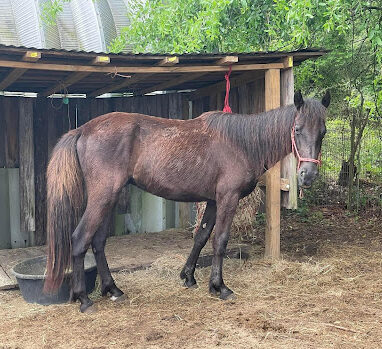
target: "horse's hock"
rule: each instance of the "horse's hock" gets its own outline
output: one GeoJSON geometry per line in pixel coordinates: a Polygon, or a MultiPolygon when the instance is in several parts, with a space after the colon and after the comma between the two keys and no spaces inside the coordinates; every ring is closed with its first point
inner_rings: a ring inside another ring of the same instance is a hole
{"type": "MultiPolygon", "coordinates": [[[[7,248],[43,245],[46,240],[46,166],[51,153],[59,137],[70,129],[80,126],[99,115],[114,111],[136,112],[170,119],[191,119],[207,111],[223,109],[226,84],[224,76],[231,66],[229,104],[233,112],[244,114],[261,112],[293,103],[293,67],[308,59],[313,59],[324,55],[326,51],[309,49],[286,52],[259,52],[233,55],[221,54],[190,54],[173,57],[155,54],[136,55],[130,54],[109,54],[103,53],[30,49],[23,47],[11,47],[0,45],[0,91],[6,91],[6,95],[0,96],[0,166],[3,170],[0,179],[0,205],[1,230],[0,235],[0,248],[7,248]],[[64,88],[68,99],[46,98],[56,93],[60,93],[64,88]],[[102,95],[110,98],[94,98],[102,95]]],[[[177,203],[159,198],[134,188],[127,202],[119,206],[113,225],[112,235],[126,233],[129,229],[138,232],[154,232],[174,227],[188,228],[195,220],[192,205],[181,202],[177,203]]],[[[270,170],[260,183],[266,190],[265,208],[268,222],[267,227],[266,252],[268,256],[279,257],[280,205],[290,208],[296,208],[297,196],[294,155],[289,155],[281,163],[270,170]]],[[[248,233],[258,204],[255,193],[241,202],[234,224],[234,230],[248,233]]]]}

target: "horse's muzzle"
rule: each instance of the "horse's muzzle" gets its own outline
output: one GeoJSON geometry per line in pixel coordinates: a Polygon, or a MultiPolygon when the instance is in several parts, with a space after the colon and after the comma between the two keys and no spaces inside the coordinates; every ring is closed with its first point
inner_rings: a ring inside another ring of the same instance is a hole
{"type": "Polygon", "coordinates": [[[318,174],[318,169],[316,164],[314,163],[308,162],[304,162],[301,166],[298,172],[298,183],[300,187],[305,188],[310,188],[314,180],[317,178],[318,174]]]}

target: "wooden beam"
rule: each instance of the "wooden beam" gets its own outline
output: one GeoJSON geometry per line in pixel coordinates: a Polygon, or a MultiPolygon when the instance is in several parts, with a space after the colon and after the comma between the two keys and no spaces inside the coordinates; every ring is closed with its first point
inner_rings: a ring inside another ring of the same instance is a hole
{"type": "Polygon", "coordinates": [[[110,58],[107,56],[98,56],[96,57],[92,60],[92,64],[95,65],[105,65],[110,63],[110,58]]]}
{"type": "MultiPolygon", "coordinates": [[[[276,259],[280,257],[280,162],[279,162],[266,172],[266,220],[265,245],[265,257],[276,259]]],[[[265,76],[265,110],[268,111],[280,107],[280,69],[271,69],[266,71],[265,76]]]]}
{"type": "Polygon", "coordinates": [[[30,62],[34,62],[38,61],[41,57],[41,52],[35,51],[27,51],[24,55],[22,59],[23,61],[30,62]]]}
{"type": "MultiPolygon", "coordinates": [[[[210,72],[224,72],[228,69],[224,66],[210,65],[174,66],[101,66],[79,65],[48,63],[37,63],[12,61],[4,60],[0,60],[0,67],[29,69],[55,71],[91,72],[106,73],[187,73],[210,72]]],[[[269,69],[283,69],[284,67],[283,63],[274,63],[262,64],[254,63],[252,64],[238,64],[232,66],[232,71],[268,70],[269,69]]]]}
{"type": "Polygon", "coordinates": [[[179,85],[188,81],[195,80],[201,77],[202,76],[208,74],[206,73],[199,73],[195,74],[189,74],[178,77],[169,81],[164,82],[142,90],[137,91],[135,94],[140,95],[142,95],[150,93],[156,91],[162,91],[167,89],[171,87],[179,85]]]}
{"type": "MultiPolygon", "coordinates": [[[[298,196],[297,171],[297,162],[294,154],[290,153],[281,162],[281,176],[289,180],[290,189],[288,193],[281,193],[281,205],[288,209],[297,209],[298,196]]],[[[291,104],[293,104],[294,94],[294,83],[293,68],[291,67],[281,71],[281,83],[280,81],[281,89],[281,105],[284,106],[291,104]]]]}
{"type": "MultiPolygon", "coordinates": [[[[280,190],[286,192],[288,192],[290,189],[289,179],[285,178],[280,178],[280,190]]],[[[266,188],[266,174],[265,174],[261,176],[258,181],[258,186],[266,188]]]]}
{"type": "Polygon", "coordinates": [[[87,76],[91,74],[92,73],[86,72],[81,72],[77,73],[73,73],[68,76],[65,80],[39,93],[39,96],[49,96],[57,92],[61,91],[65,89],[71,85],[81,80],[87,76]]]}
{"type": "Polygon", "coordinates": [[[124,78],[124,80],[118,83],[111,84],[92,92],[87,95],[89,97],[96,97],[106,93],[108,93],[127,87],[131,85],[147,78],[153,74],[136,74],[129,78],[124,78]]]}
{"type": "Polygon", "coordinates": [[[231,65],[237,63],[238,63],[239,59],[238,56],[227,56],[218,60],[215,64],[220,65],[226,66],[227,65],[231,65]]]}
{"type": "Polygon", "coordinates": [[[6,90],[5,89],[16,81],[18,80],[18,78],[22,76],[27,70],[28,69],[20,68],[15,68],[17,69],[13,69],[0,83],[0,91],[6,90]]]}
{"type": "MultiPolygon", "coordinates": [[[[189,97],[190,100],[195,100],[200,98],[211,94],[211,92],[216,92],[220,91],[225,90],[226,86],[226,82],[223,76],[220,82],[203,87],[190,94],[189,97]]],[[[246,83],[256,80],[264,76],[262,72],[257,71],[250,73],[245,73],[238,76],[230,79],[230,84],[231,88],[246,83]]]]}
{"type": "Polygon", "coordinates": [[[171,56],[173,57],[166,57],[159,62],[158,65],[159,66],[171,66],[175,65],[179,63],[179,58],[175,56],[171,56]]]}

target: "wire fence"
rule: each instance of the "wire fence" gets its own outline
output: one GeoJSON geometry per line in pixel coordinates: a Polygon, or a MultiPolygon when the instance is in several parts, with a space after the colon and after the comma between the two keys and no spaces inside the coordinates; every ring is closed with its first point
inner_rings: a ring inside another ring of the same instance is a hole
{"type": "MultiPolygon", "coordinates": [[[[324,139],[322,147],[322,166],[320,172],[320,179],[317,183],[312,193],[311,198],[315,204],[321,205],[340,204],[346,205],[348,194],[347,184],[349,176],[349,166],[347,162],[350,152],[350,141],[351,133],[347,122],[340,120],[332,120],[327,122],[327,134],[324,139]]],[[[355,162],[354,191],[352,199],[354,207],[358,210],[362,210],[372,207],[382,212],[382,127],[367,127],[364,131],[359,151],[356,155],[355,162]]]]}

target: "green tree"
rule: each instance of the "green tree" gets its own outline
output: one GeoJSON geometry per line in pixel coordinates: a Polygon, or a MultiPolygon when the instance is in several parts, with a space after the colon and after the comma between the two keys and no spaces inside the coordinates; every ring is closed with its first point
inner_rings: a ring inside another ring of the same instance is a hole
{"type": "Polygon", "coordinates": [[[196,52],[244,52],[260,50],[291,50],[303,47],[323,47],[329,49],[330,53],[322,59],[315,62],[307,62],[297,69],[297,86],[307,93],[321,94],[325,89],[330,89],[333,96],[332,114],[340,116],[348,120],[351,130],[349,158],[348,207],[352,207],[354,168],[354,162],[366,125],[371,121],[381,120],[382,88],[381,54],[382,48],[382,1],[344,0],[275,0],[271,1],[223,0],[208,1],[204,0],[152,0],[136,2],[129,12],[131,24],[110,46],[111,51],[119,53],[128,43],[135,52],[160,52],[173,53],[196,52]]]}

